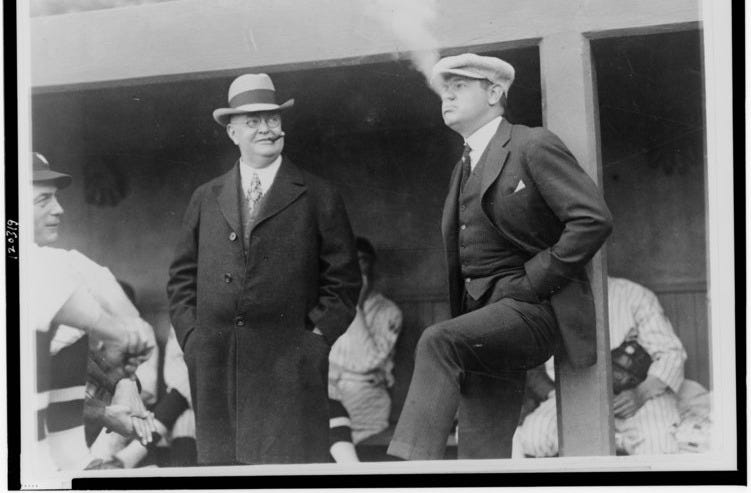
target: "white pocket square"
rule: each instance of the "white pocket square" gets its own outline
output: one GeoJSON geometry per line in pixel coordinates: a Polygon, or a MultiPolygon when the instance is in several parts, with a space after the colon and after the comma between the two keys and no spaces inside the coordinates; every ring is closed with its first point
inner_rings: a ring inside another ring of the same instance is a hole
{"type": "Polygon", "coordinates": [[[524,180],[520,180],[513,193],[517,193],[527,187],[526,186],[523,181],[524,180]]]}

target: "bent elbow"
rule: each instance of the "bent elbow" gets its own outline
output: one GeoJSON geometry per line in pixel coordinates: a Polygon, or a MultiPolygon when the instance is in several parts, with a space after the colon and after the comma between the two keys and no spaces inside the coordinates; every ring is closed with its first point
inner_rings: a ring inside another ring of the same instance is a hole
{"type": "Polygon", "coordinates": [[[611,235],[613,228],[613,219],[612,215],[608,209],[604,208],[601,215],[597,221],[597,226],[601,237],[603,242],[611,235]]]}

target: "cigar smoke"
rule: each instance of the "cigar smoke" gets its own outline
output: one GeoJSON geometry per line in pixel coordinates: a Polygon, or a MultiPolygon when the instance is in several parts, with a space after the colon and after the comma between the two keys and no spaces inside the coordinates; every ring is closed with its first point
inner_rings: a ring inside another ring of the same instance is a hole
{"type": "Polygon", "coordinates": [[[392,31],[399,44],[399,52],[406,52],[414,67],[423,74],[428,85],[432,68],[439,59],[438,42],[431,32],[432,26],[437,16],[436,0],[375,0],[371,5],[370,14],[380,22],[383,26],[392,31]]]}

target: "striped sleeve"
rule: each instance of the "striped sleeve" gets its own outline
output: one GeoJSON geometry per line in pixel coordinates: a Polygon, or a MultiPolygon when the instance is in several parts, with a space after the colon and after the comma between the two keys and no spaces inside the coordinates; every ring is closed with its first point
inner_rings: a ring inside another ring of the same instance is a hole
{"type": "Polygon", "coordinates": [[[333,399],[329,399],[329,412],[330,424],[329,428],[330,446],[338,442],[347,442],[352,443],[351,424],[350,418],[341,401],[333,399]]]}
{"type": "MultiPolygon", "coordinates": [[[[632,334],[635,332],[636,341],[648,352],[653,361],[649,369],[648,374],[657,378],[667,384],[676,394],[684,378],[684,364],[687,356],[682,344],[665,314],[656,296],[649,290],[635,283],[624,280],[617,280],[616,284],[611,283],[608,287],[611,299],[616,303],[627,305],[634,324],[632,334]]],[[[625,310],[616,310],[616,313],[623,313],[625,310]]]]}
{"type": "Polygon", "coordinates": [[[329,355],[331,363],[355,373],[367,373],[378,370],[383,370],[388,363],[400,331],[402,323],[402,315],[400,309],[392,302],[379,294],[371,294],[364,304],[364,310],[358,307],[356,316],[346,331],[335,343],[329,355]]]}

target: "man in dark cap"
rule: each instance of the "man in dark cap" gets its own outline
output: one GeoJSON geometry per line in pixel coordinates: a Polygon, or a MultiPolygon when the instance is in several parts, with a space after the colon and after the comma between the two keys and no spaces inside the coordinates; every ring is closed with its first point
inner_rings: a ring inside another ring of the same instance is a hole
{"type": "Polygon", "coordinates": [[[502,60],[468,53],[441,59],[433,69],[432,83],[441,96],[444,123],[464,138],[465,146],[461,161],[455,167],[444,207],[442,229],[447,258],[452,319],[427,328],[418,342],[413,379],[388,453],[403,459],[442,459],[448,435],[458,408],[459,458],[510,458],[512,437],[520,416],[526,371],[547,360],[560,340],[570,362],[579,368],[595,363],[595,307],[584,267],[610,234],[611,218],[600,191],[559,138],[545,129],[510,124],[504,117],[507,95],[514,78],[514,67],[502,60]]]}
{"type": "Polygon", "coordinates": [[[52,170],[47,160],[40,153],[32,153],[33,175],[34,243],[26,250],[30,259],[30,283],[34,310],[32,318],[36,331],[36,387],[38,398],[35,467],[41,472],[60,470],[76,470],[95,467],[96,463],[86,444],[83,422],[83,406],[86,389],[87,362],[90,349],[106,368],[121,376],[112,384],[120,388],[112,405],[102,407],[100,417],[103,423],[121,433],[146,437],[154,426],[149,424],[145,408],[137,406],[138,392],[134,381],[128,378],[153,349],[143,334],[150,326],[138,317],[138,313],[125,308],[129,303],[111,273],[79,253],[50,247],[57,239],[63,210],[57,199],[57,191],[71,184],[69,175],[52,170]]]}
{"type": "Polygon", "coordinates": [[[213,116],[240,151],[240,157],[229,172],[197,188],[186,211],[167,286],[171,319],[188,368],[195,416],[198,463],[205,464],[324,462],[329,460],[327,393],[328,354],[331,346],[353,320],[360,282],[354,239],[342,199],[329,183],[295,166],[283,153],[285,135],[282,129],[282,111],[292,106],[293,100],[277,105],[275,87],[267,74],[244,74],[233,81],[228,92],[229,107],[215,110],[213,116]]]}

